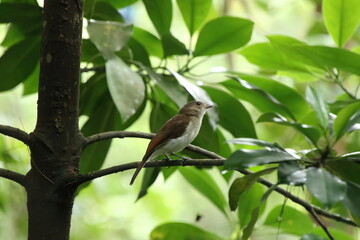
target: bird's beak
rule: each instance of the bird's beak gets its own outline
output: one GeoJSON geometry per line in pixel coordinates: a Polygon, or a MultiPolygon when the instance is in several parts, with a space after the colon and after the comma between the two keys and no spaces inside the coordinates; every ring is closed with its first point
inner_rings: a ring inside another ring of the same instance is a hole
{"type": "Polygon", "coordinates": [[[212,108],[214,106],[210,105],[207,104],[205,107],[207,109],[212,108]]]}

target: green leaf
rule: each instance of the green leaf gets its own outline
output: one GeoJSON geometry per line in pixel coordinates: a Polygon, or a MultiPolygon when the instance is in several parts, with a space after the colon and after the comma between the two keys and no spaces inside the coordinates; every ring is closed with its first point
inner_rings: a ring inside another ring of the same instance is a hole
{"type": "Polygon", "coordinates": [[[278,124],[292,127],[296,130],[302,134],[313,143],[314,146],[317,146],[317,142],[320,136],[320,131],[319,133],[318,129],[313,126],[299,123],[295,122],[291,122],[287,121],[287,119],[280,115],[276,113],[269,112],[262,115],[261,115],[257,121],[257,123],[266,122],[272,122],[278,124]]]}
{"type": "Polygon", "coordinates": [[[261,76],[252,75],[240,73],[237,74],[237,76],[243,80],[244,80],[263,90],[264,91],[269,94],[282,104],[288,108],[295,117],[297,119],[301,119],[311,110],[307,102],[303,96],[299,92],[292,88],[275,80],[261,76]]]}
{"type": "Polygon", "coordinates": [[[106,61],[106,69],[107,81],[108,85],[113,101],[115,104],[121,115],[122,121],[124,122],[130,118],[136,111],[141,105],[145,97],[145,85],[141,77],[135,72],[119,58],[115,55],[114,57],[106,61]]]}
{"type": "Polygon", "coordinates": [[[149,55],[159,57],[157,58],[162,58],[163,56],[163,50],[160,39],[159,39],[155,36],[149,32],[143,29],[138,27],[134,27],[133,35],[133,38],[143,45],[149,54],[149,55]]]}
{"type": "Polygon", "coordinates": [[[299,158],[298,156],[294,156],[284,151],[264,150],[249,150],[243,149],[235,151],[226,161],[224,165],[225,169],[239,170],[250,167],[262,165],[270,163],[277,163],[285,161],[298,160],[299,158]]]}
{"type": "Polygon", "coordinates": [[[148,168],[144,169],[144,173],[141,185],[141,188],[137,197],[136,201],[137,201],[146,195],[150,186],[154,183],[158,176],[161,170],[160,166],[156,168],[148,168]]]}
{"type": "Polygon", "coordinates": [[[307,169],[307,176],[306,185],[311,193],[327,208],[331,208],[336,202],[342,201],[345,197],[346,191],[347,191],[347,187],[346,183],[341,180],[337,177],[331,174],[325,170],[321,168],[316,168],[312,167],[307,169]]]}
{"type": "Polygon", "coordinates": [[[278,183],[280,184],[284,184],[297,186],[301,186],[305,184],[306,180],[306,169],[305,169],[298,164],[298,162],[294,161],[291,161],[287,162],[283,162],[279,164],[278,171],[278,183]]]}
{"type": "Polygon", "coordinates": [[[239,53],[245,57],[249,62],[258,66],[265,69],[275,70],[294,71],[308,72],[309,71],[306,65],[294,61],[290,58],[288,58],[275,49],[270,43],[256,43],[258,44],[253,44],[241,50],[239,53]]]}
{"type": "Polygon", "coordinates": [[[332,68],[337,68],[338,70],[360,75],[360,55],[354,52],[348,50],[323,46],[309,46],[295,39],[289,37],[283,36],[268,36],[269,40],[274,47],[288,58],[298,62],[309,66],[315,68],[313,71],[318,71],[321,69],[327,72],[332,68]]]}
{"type": "Polygon", "coordinates": [[[38,19],[30,19],[25,22],[22,22],[24,21],[9,24],[9,27],[6,33],[6,35],[1,43],[1,45],[5,47],[9,47],[31,36],[40,36],[42,29],[41,18],[40,15],[38,19]]]}
{"type": "Polygon", "coordinates": [[[110,3],[112,5],[117,9],[123,8],[135,3],[136,2],[139,0],[120,0],[122,1],[116,0],[99,0],[97,1],[102,1],[110,3]]]}
{"type": "MultiPolygon", "coordinates": [[[[345,233],[343,229],[339,230],[334,228],[330,228],[328,229],[330,233],[333,237],[334,239],[339,240],[354,240],[353,236],[348,235],[350,234],[345,233]]],[[[316,227],[314,231],[312,232],[326,240],[328,240],[329,239],[327,235],[321,227],[316,227]]]]}
{"type": "Polygon", "coordinates": [[[146,10],[150,19],[155,27],[160,36],[164,35],[170,31],[171,22],[172,18],[172,4],[171,0],[143,0],[144,5],[145,3],[146,10]]]}
{"type": "Polygon", "coordinates": [[[97,1],[95,4],[93,11],[91,13],[91,9],[89,9],[89,12],[86,12],[85,18],[105,21],[124,22],[124,20],[122,16],[119,11],[110,4],[106,2],[101,1],[97,1]]]}
{"type": "Polygon", "coordinates": [[[340,139],[345,133],[360,129],[360,127],[358,123],[360,123],[360,103],[358,102],[349,105],[342,109],[338,114],[335,120],[334,121],[333,128],[335,136],[336,139],[340,139]]]}
{"type": "Polygon", "coordinates": [[[41,19],[42,13],[42,9],[38,6],[33,4],[23,3],[0,3],[0,23],[18,22],[23,21],[25,22],[29,20],[37,19],[41,19]]]}
{"type": "Polygon", "coordinates": [[[274,185],[271,187],[265,192],[260,201],[260,203],[252,212],[251,220],[250,221],[243,230],[243,234],[241,240],[248,240],[251,235],[253,231],[255,225],[260,214],[262,206],[263,206],[272,192],[277,186],[278,185],[274,185]]]}
{"type": "MultiPolygon", "coordinates": [[[[155,81],[158,86],[168,98],[166,101],[171,100],[180,108],[187,103],[188,99],[188,95],[186,91],[173,76],[165,75],[161,75],[152,70],[153,69],[143,65],[139,66],[147,72],[150,77],[155,81]]],[[[156,100],[160,101],[160,98],[156,100]]]]}
{"type": "Polygon", "coordinates": [[[90,116],[94,110],[97,106],[98,103],[105,93],[104,95],[109,94],[106,82],[106,76],[104,72],[98,71],[100,72],[97,72],[93,75],[84,83],[80,85],[80,115],[85,115],[90,116]]]}
{"type": "Polygon", "coordinates": [[[220,188],[210,175],[205,171],[194,168],[187,167],[185,168],[179,168],[179,170],[182,175],[188,182],[190,184],[196,189],[205,197],[211,202],[227,217],[228,217],[226,209],[227,203],[223,194],[220,188]]]}
{"type": "Polygon", "coordinates": [[[183,55],[188,54],[188,51],[185,46],[184,43],[181,42],[176,38],[169,32],[167,33],[166,33],[161,36],[161,41],[163,48],[164,53],[164,57],[166,57],[174,55],[183,55]]]}
{"type": "Polygon", "coordinates": [[[7,49],[4,54],[0,58],[0,79],[2,79],[0,82],[0,91],[5,91],[13,88],[22,82],[26,80],[35,69],[39,61],[39,55],[40,51],[39,49],[40,45],[40,41],[38,37],[29,37],[7,49]]]}
{"type": "Polygon", "coordinates": [[[175,222],[171,222],[173,223],[166,223],[156,227],[151,233],[150,236],[150,240],[189,240],[193,239],[200,240],[224,240],[214,234],[201,229],[193,225],[185,223],[175,222]]]}
{"type": "MultiPolygon", "coordinates": [[[[168,69],[170,72],[178,81],[189,93],[195,100],[198,100],[216,107],[216,104],[212,101],[210,97],[205,90],[201,88],[201,87],[190,82],[183,76],[176,72],[170,69],[168,69]]],[[[214,107],[207,111],[210,121],[211,126],[215,129],[216,125],[218,121],[218,114],[215,109],[214,107]]]]}
{"type": "Polygon", "coordinates": [[[182,16],[191,35],[196,31],[206,18],[208,14],[212,4],[212,0],[177,0],[177,4],[181,12],[182,16]]]}
{"type": "Polygon", "coordinates": [[[28,95],[34,93],[36,93],[38,90],[38,86],[40,71],[40,64],[38,63],[35,69],[31,74],[23,83],[23,96],[28,95]]]}
{"type": "MultiPolygon", "coordinates": [[[[120,119],[117,111],[114,105],[107,94],[104,94],[102,98],[98,100],[96,108],[92,111],[90,116],[88,120],[82,128],[81,131],[85,136],[89,136],[101,132],[110,131],[119,128],[120,119]]],[[[80,171],[82,173],[86,173],[100,169],[105,159],[111,143],[111,140],[107,141],[102,141],[98,143],[88,146],[84,151],[81,158],[80,171]]]]}
{"type": "Polygon", "coordinates": [[[245,19],[233,17],[225,16],[217,18],[206,23],[200,31],[199,35],[194,52],[194,56],[205,56],[212,55],[229,52],[233,50],[237,49],[243,46],[250,40],[253,28],[253,22],[245,19]]]}
{"type": "Polygon", "coordinates": [[[157,102],[153,107],[150,116],[150,128],[151,132],[157,132],[166,122],[167,121],[176,114],[176,110],[175,110],[167,105],[159,102],[157,102]]]}
{"type": "Polygon", "coordinates": [[[90,36],[90,40],[94,43],[100,52],[101,52],[105,59],[112,57],[114,52],[118,51],[125,46],[129,39],[132,33],[133,25],[118,22],[104,21],[93,21],[88,25],[87,29],[90,36]]]}
{"type": "Polygon", "coordinates": [[[299,236],[312,231],[314,229],[314,225],[310,217],[302,212],[290,206],[286,206],[278,205],[271,210],[266,219],[263,225],[269,226],[280,229],[283,232],[293,234],[299,236]]]}
{"type": "MultiPolygon", "coordinates": [[[[239,222],[241,228],[245,227],[248,224],[251,219],[251,214],[253,210],[257,207],[265,191],[264,192],[264,187],[260,184],[259,183],[255,183],[245,192],[240,196],[239,203],[238,212],[237,210],[239,222]]],[[[259,216],[261,216],[265,210],[266,206],[266,202],[264,202],[259,209],[259,216]]]]}
{"type": "Polygon", "coordinates": [[[324,0],[322,7],[323,16],[325,24],[331,36],[335,42],[339,47],[343,47],[355,32],[359,24],[360,20],[360,5],[358,0],[324,0]]]}
{"type": "Polygon", "coordinates": [[[130,49],[132,53],[132,59],[129,60],[134,60],[138,62],[140,62],[147,66],[151,67],[151,64],[148,53],[147,52],[143,45],[133,38],[130,38],[130,39],[127,45],[130,49]]]}
{"type": "Polygon", "coordinates": [[[84,16],[85,18],[90,19],[92,16],[94,12],[95,8],[95,7],[97,0],[84,0],[83,8],[84,16]]]}
{"type": "Polygon", "coordinates": [[[360,165],[359,163],[346,158],[352,156],[350,155],[347,155],[343,156],[339,159],[325,162],[325,166],[327,167],[329,171],[333,173],[343,180],[356,184],[360,186],[360,173],[359,175],[360,169],[360,165]]]}
{"type": "Polygon", "coordinates": [[[328,127],[330,113],[329,110],[329,106],[327,103],[318,92],[317,90],[310,86],[306,89],[306,98],[309,103],[312,107],[315,112],[321,126],[325,129],[329,128],[328,127]]]}
{"type": "Polygon", "coordinates": [[[264,113],[271,112],[277,112],[285,116],[295,119],[294,115],[292,113],[286,106],[281,103],[269,93],[254,85],[250,83],[245,80],[238,78],[230,80],[220,83],[225,87],[238,98],[243,100],[249,102],[262,112],[264,113]]]}
{"type": "Polygon", "coordinates": [[[262,140],[250,138],[237,138],[235,139],[227,140],[228,143],[232,143],[242,145],[253,146],[257,146],[265,148],[273,149],[274,150],[282,150],[282,148],[276,144],[273,144],[262,140]]]}
{"type": "Polygon", "coordinates": [[[208,87],[204,87],[205,90],[209,95],[211,99],[216,102],[219,116],[219,124],[231,133],[235,137],[243,137],[256,138],[255,128],[250,115],[244,106],[235,98],[221,90],[216,89],[208,87]]]}
{"type": "Polygon", "coordinates": [[[359,204],[360,196],[360,186],[354,184],[348,183],[348,190],[345,197],[342,202],[349,210],[353,217],[360,218],[360,208],[359,204]]]}
{"type": "Polygon", "coordinates": [[[250,174],[240,178],[235,179],[231,186],[230,187],[228,195],[229,197],[229,204],[231,211],[235,211],[239,204],[239,201],[242,194],[250,189],[252,186],[259,178],[260,177],[264,175],[269,174],[275,170],[277,168],[271,168],[250,174]]]}
{"type": "Polygon", "coordinates": [[[302,236],[300,240],[325,240],[325,239],[314,234],[306,234],[302,236]]]}

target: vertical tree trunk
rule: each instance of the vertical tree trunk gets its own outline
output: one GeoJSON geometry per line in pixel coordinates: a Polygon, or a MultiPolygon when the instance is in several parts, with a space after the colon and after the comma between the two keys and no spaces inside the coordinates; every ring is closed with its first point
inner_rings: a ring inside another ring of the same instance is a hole
{"type": "Polygon", "coordinates": [[[26,188],[28,200],[29,228],[28,240],[62,240],[69,239],[70,224],[72,209],[76,188],[71,186],[65,186],[61,184],[65,179],[78,174],[79,160],[82,149],[83,139],[78,127],[80,58],[82,27],[82,0],[44,0],[44,7],[43,31],[41,49],[37,123],[34,132],[30,134],[31,169],[26,176],[26,188]]]}

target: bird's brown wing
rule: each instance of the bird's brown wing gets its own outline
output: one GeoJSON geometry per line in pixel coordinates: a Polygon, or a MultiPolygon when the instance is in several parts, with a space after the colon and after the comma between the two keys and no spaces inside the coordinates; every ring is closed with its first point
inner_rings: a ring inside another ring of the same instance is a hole
{"type": "Polygon", "coordinates": [[[155,150],[164,145],[171,139],[177,138],[181,136],[185,131],[189,123],[190,119],[190,118],[184,115],[177,115],[167,121],[160,129],[158,132],[150,142],[148,146],[145,154],[143,158],[141,163],[138,166],[130,182],[130,185],[132,185],[140,171],[143,167],[147,161],[150,156],[155,150]]]}

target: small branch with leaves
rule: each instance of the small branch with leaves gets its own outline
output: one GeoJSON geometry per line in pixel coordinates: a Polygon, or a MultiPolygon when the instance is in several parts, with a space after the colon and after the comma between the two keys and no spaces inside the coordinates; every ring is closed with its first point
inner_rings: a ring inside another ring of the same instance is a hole
{"type": "MultiPolygon", "coordinates": [[[[156,167],[185,166],[223,166],[226,159],[217,154],[194,145],[190,145],[186,148],[191,151],[202,155],[210,159],[185,160],[157,161],[151,161],[146,163],[145,168],[156,167]]],[[[315,214],[349,225],[359,227],[356,223],[350,219],[341,216],[337,214],[331,213],[324,210],[305,201],[282,188],[277,186],[275,188],[273,183],[263,178],[257,178],[259,183],[269,188],[273,187],[275,191],[294,202],[304,207],[312,216],[315,214]]],[[[136,168],[141,162],[134,162],[115,166],[97,171],[91,172],[83,175],[79,175],[76,179],[72,179],[66,184],[73,184],[78,185],[95,179],[104,176],[136,168]]],[[[151,139],[155,134],[149,133],[126,131],[111,131],[93,135],[87,138],[84,143],[84,148],[94,143],[101,141],[117,138],[142,138],[151,139]]],[[[253,172],[246,169],[238,171],[245,175],[253,174],[253,172]]],[[[324,229],[324,226],[321,221],[317,221],[324,229]]]]}

